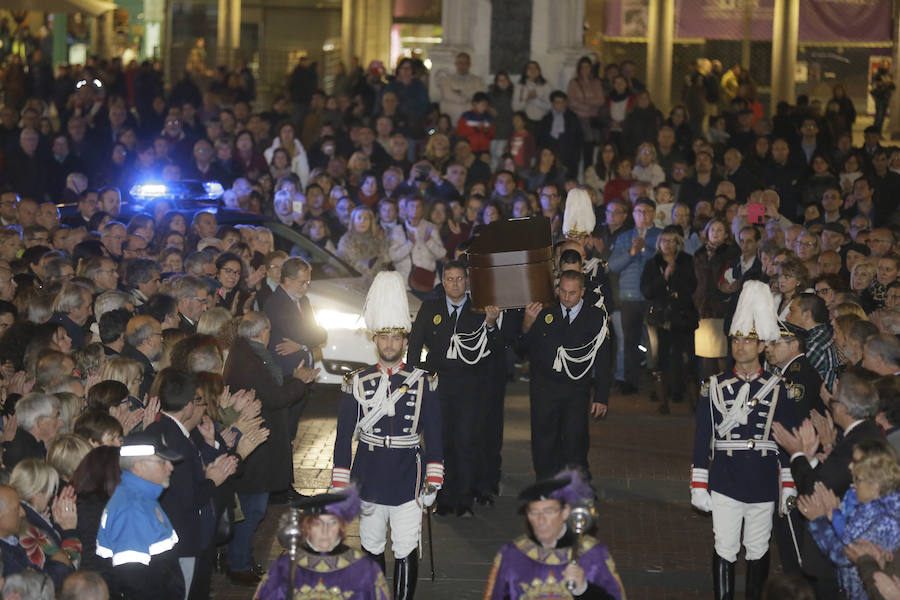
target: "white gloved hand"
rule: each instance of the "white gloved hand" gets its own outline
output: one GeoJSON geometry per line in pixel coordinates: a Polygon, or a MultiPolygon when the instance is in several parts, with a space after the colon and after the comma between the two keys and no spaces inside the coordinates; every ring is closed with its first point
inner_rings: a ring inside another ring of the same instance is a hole
{"type": "Polygon", "coordinates": [[[435,488],[431,488],[427,487],[420,493],[420,502],[422,506],[426,508],[431,506],[435,503],[437,496],[438,490],[435,488]]]}
{"type": "Polygon", "coordinates": [[[788,514],[787,502],[789,498],[798,496],[797,488],[791,487],[782,487],[781,492],[780,514],[784,515],[788,514]]]}
{"type": "Polygon", "coordinates": [[[704,488],[691,488],[691,504],[696,508],[702,512],[710,513],[712,508],[711,503],[711,496],[708,490],[704,488]]]}

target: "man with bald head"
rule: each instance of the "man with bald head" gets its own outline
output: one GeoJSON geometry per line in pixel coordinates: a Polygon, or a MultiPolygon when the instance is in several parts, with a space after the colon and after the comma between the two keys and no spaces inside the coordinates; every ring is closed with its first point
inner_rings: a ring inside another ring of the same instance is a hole
{"type": "Polygon", "coordinates": [[[872,257],[880,257],[888,255],[892,252],[895,245],[895,241],[892,231],[887,228],[876,228],[871,231],[866,243],[870,250],[872,257]]]}
{"type": "Polygon", "coordinates": [[[156,374],[153,363],[159,359],[162,349],[162,329],[160,323],[154,318],[148,315],[138,315],[131,318],[127,325],[125,333],[125,344],[120,355],[134,360],[141,364],[143,371],[143,377],[140,388],[140,396],[142,397],[149,391],[156,374]]]}
{"type": "Polygon", "coordinates": [[[37,131],[30,128],[24,128],[19,135],[19,142],[17,146],[5,155],[3,163],[3,179],[20,195],[42,200],[45,192],[46,178],[43,174],[43,165],[38,149],[40,137],[37,131]]]}
{"type": "Polygon", "coordinates": [[[3,485],[0,489],[0,554],[2,558],[3,578],[33,567],[24,549],[19,543],[18,535],[22,528],[22,524],[25,516],[18,493],[15,489],[9,486],[3,485]]]}
{"type": "Polygon", "coordinates": [[[90,571],[77,571],[67,576],[63,583],[58,600],[109,600],[109,592],[108,587],[104,580],[98,573],[90,571]]]}

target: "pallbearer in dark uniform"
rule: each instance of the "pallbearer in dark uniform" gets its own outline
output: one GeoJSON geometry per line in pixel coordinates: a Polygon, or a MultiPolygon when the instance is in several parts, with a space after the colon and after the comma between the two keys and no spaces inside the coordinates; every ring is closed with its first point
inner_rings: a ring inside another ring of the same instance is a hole
{"type": "MultiPolygon", "coordinates": [[[[808,418],[813,410],[817,411],[822,415],[828,414],[820,397],[820,390],[822,379],[805,355],[804,330],[782,320],[780,323],[780,338],[767,344],[766,353],[767,366],[776,375],[781,376],[787,391],[787,396],[793,405],[796,419],[800,422],[808,418]]],[[[799,511],[791,510],[787,512],[778,511],[774,519],[773,532],[784,572],[801,574],[801,556],[803,533],[807,526],[799,511]]]]}
{"type": "MultiPolygon", "coordinates": [[[[360,498],[353,487],[337,494],[322,494],[304,499],[293,506],[301,512],[300,522],[301,542],[293,568],[293,593],[289,598],[350,598],[362,600],[390,600],[390,593],[380,566],[363,552],[343,544],[347,527],[360,512],[360,498]]],[[[274,561],[260,583],[253,600],[282,600],[287,597],[286,592],[291,573],[291,557],[285,553],[274,561]]]]}
{"type": "Polygon", "coordinates": [[[625,598],[625,592],[611,556],[606,547],[589,535],[576,536],[575,532],[566,525],[572,508],[592,498],[592,489],[574,472],[562,472],[555,478],[539,482],[524,490],[519,497],[522,502],[520,512],[526,516],[527,533],[502,547],[496,556],[484,595],[484,600],[556,600],[578,598],[588,600],[621,600],[625,598]]]}
{"type": "Polygon", "coordinates": [[[495,306],[487,307],[485,314],[473,313],[467,291],[468,278],[466,268],[461,262],[451,261],[445,265],[442,280],[444,293],[438,298],[426,301],[421,305],[409,336],[408,362],[438,374],[442,383],[438,390],[441,407],[442,438],[444,446],[445,480],[438,498],[438,514],[454,512],[459,516],[471,516],[476,479],[483,443],[480,437],[490,390],[487,382],[489,375],[489,357],[495,350],[499,336],[497,321],[500,311],[495,306]],[[421,361],[423,349],[427,352],[427,357],[421,361]]]}
{"type": "Polygon", "coordinates": [[[578,467],[588,473],[587,455],[589,440],[589,416],[600,417],[606,415],[610,383],[608,331],[607,315],[604,309],[585,302],[584,273],[568,270],[561,274],[558,286],[559,303],[544,308],[536,301],[525,308],[519,345],[530,357],[531,440],[533,465],[538,479],[547,479],[567,466],[578,467]]]}
{"type": "Polygon", "coordinates": [[[413,599],[418,569],[418,547],[421,531],[423,508],[432,505],[443,482],[443,468],[440,415],[436,376],[404,364],[410,321],[405,280],[398,272],[382,272],[377,275],[368,292],[364,312],[366,326],[374,336],[378,358],[377,364],[354,372],[345,377],[339,409],[331,486],[338,489],[345,487],[352,481],[358,486],[361,499],[360,536],[362,546],[383,568],[387,529],[390,523],[392,548],[394,556],[394,600],[413,599]],[[352,448],[353,439],[358,438],[358,447],[354,458],[352,448]]]}
{"type": "Polygon", "coordinates": [[[713,558],[714,597],[718,600],[734,598],[735,564],[742,540],[746,551],[746,599],[759,600],[769,567],[769,543],[776,504],[786,505],[788,497],[797,496],[789,466],[790,457],[780,452],[771,435],[772,423],[779,423],[789,430],[798,424],[792,403],[780,378],[762,369],[759,357],[767,342],[777,340],[780,335],[776,321],[774,301],[767,285],[757,281],[749,281],[744,284],[731,326],[731,349],[736,363],[733,371],[715,375],[703,386],[697,411],[691,482],[691,502],[699,510],[712,513],[715,548],[713,558]]]}

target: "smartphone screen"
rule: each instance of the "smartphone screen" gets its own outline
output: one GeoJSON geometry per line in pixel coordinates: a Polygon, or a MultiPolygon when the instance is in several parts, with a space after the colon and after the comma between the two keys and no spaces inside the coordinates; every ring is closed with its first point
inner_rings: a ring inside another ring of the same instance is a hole
{"type": "Polygon", "coordinates": [[[765,206],[760,203],[750,203],[748,206],[748,223],[755,224],[763,224],[765,220],[765,206]]]}

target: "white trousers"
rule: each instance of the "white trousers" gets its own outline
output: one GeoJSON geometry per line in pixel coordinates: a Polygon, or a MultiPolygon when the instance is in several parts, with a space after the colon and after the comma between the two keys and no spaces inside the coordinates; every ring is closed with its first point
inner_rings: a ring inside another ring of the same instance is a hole
{"type": "Polygon", "coordinates": [[[715,552],[722,558],[730,562],[735,562],[741,545],[741,531],[743,525],[743,539],[746,560],[758,560],[768,551],[775,506],[775,502],[751,503],[740,502],[717,492],[711,492],[712,514],[715,552]]]}
{"type": "Polygon", "coordinates": [[[381,505],[363,501],[359,524],[361,544],[366,551],[377,555],[384,552],[387,538],[387,527],[390,523],[392,551],[396,559],[404,558],[418,547],[421,531],[423,511],[415,499],[398,506],[381,505]]]}

